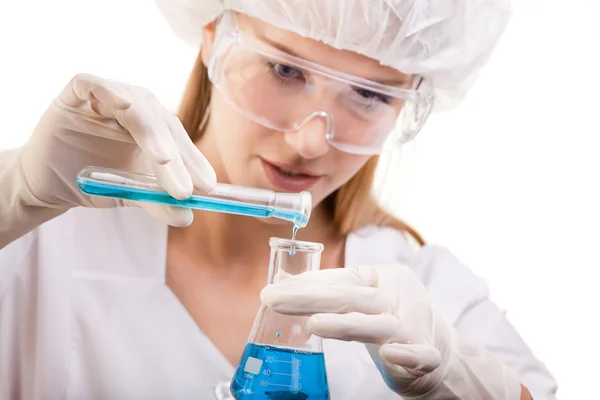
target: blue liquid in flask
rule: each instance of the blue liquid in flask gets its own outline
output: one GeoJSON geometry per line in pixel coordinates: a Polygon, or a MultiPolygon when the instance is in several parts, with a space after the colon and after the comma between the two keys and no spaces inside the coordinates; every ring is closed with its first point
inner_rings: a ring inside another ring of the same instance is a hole
{"type": "Polygon", "coordinates": [[[230,388],[231,394],[238,400],[330,400],[323,352],[311,352],[301,349],[290,349],[267,345],[248,343],[245,349],[230,388]]]}
{"type": "Polygon", "coordinates": [[[151,190],[131,187],[125,189],[120,186],[104,183],[100,183],[78,178],[77,183],[81,190],[85,193],[99,196],[142,201],[157,203],[182,207],[193,208],[249,216],[260,217],[264,218],[275,217],[301,225],[306,225],[307,221],[306,216],[300,213],[287,210],[281,210],[259,205],[250,204],[224,199],[218,199],[200,196],[191,196],[190,198],[183,200],[176,199],[165,192],[159,192],[151,190]]]}

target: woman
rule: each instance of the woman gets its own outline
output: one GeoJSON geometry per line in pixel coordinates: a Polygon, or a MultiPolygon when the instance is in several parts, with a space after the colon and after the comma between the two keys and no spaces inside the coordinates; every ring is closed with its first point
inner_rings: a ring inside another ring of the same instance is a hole
{"type": "Polygon", "coordinates": [[[369,194],[378,154],[410,139],[419,131],[435,102],[458,96],[485,61],[505,24],[507,11],[503,1],[459,2],[398,1],[346,2],[342,1],[157,1],[176,33],[203,43],[176,119],[147,90],[89,75],[77,75],[54,100],[24,147],[0,154],[2,192],[0,196],[0,398],[211,399],[216,387],[232,378],[261,300],[277,312],[310,316],[307,327],[322,338],[332,399],[460,398],[473,399],[553,398],[556,388],[553,378],[529,351],[499,310],[488,300],[486,286],[444,249],[426,245],[415,231],[379,210],[369,194]],[[292,227],[282,222],[84,196],[75,185],[75,175],[87,164],[153,173],[172,196],[185,199],[195,189],[208,192],[218,181],[282,191],[310,190],[314,206],[309,225],[300,231],[299,238],[325,244],[320,270],[264,287],[269,255],[265,245],[270,237],[289,237],[292,227]]]}

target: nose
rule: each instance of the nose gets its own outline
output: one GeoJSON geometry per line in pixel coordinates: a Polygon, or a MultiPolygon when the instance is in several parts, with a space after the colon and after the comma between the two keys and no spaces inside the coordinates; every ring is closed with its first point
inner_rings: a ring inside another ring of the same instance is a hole
{"type": "Polygon", "coordinates": [[[299,155],[306,159],[314,159],[325,155],[329,150],[330,146],[326,139],[326,134],[330,129],[330,118],[325,112],[316,112],[300,123],[297,130],[285,133],[285,139],[288,144],[297,151],[299,155]]]}

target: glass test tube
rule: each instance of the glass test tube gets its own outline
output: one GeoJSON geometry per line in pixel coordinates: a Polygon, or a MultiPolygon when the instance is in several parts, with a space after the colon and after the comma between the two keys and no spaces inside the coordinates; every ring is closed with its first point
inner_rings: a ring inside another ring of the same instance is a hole
{"type": "Polygon", "coordinates": [[[309,192],[291,193],[277,193],[269,190],[219,183],[212,191],[205,193],[194,191],[191,197],[181,201],[171,196],[159,186],[156,176],[149,174],[142,174],[100,167],[88,166],[77,175],[77,185],[82,192],[89,195],[158,203],[167,205],[265,218],[273,217],[289,221],[299,228],[305,227],[308,222],[312,208],[312,198],[309,192]]]}

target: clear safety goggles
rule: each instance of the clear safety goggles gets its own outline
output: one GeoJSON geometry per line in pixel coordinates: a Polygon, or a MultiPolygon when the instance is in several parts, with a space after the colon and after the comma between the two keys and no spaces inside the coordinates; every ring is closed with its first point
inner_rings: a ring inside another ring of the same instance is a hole
{"type": "Polygon", "coordinates": [[[238,29],[235,14],[230,11],[224,13],[218,22],[213,50],[208,70],[210,80],[227,102],[244,116],[268,128],[284,132],[296,132],[311,121],[322,120],[324,135],[329,144],[340,150],[355,154],[380,154],[390,141],[399,144],[409,141],[417,134],[431,111],[433,100],[428,82],[420,78],[411,83],[411,88],[385,85],[350,75],[294,56],[275,48],[253,36],[238,29]]]}

